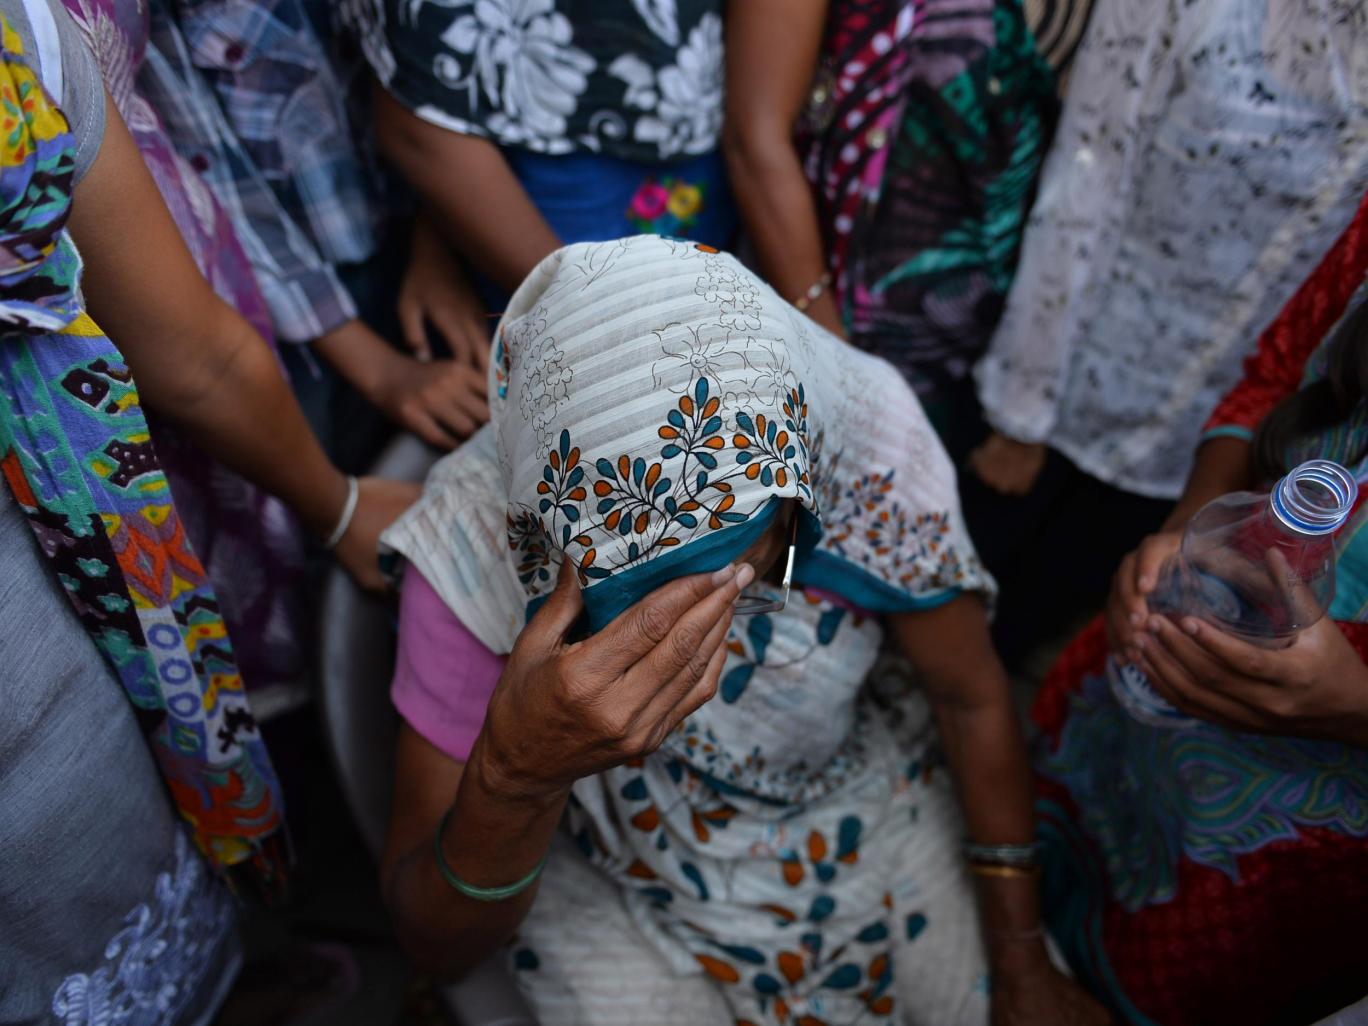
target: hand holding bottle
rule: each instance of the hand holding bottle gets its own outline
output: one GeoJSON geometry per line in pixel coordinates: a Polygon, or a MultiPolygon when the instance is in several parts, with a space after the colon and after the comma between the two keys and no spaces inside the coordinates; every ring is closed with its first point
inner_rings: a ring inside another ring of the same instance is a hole
{"type": "MultiPolygon", "coordinates": [[[[1130,714],[1147,723],[1182,729],[1193,724],[1148,680],[1142,656],[1149,654],[1145,636],[1132,633],[1143,616],[1151,632],[1160,630],[1165,638],[1177,636],[1177,631],[1163,629],[1164,617],[1205,628],[1250,648],[1278,649],[1294,644],[1298,635],[1321,620],[1333,599],[1335,584],[1334,536],[1356,505],[1357,482],[1341,465],[1325,460],[1310,460],[1294,468],[1267,493],[1232,492],[1207,503],[1188,521],[1176,550],[1170,542],[1151,544],[1144,567],[1123,568],[1108,623],[1114,646],[1106,673],[1114,695],[1130,714]],[[1162,550],[1166,550],[1154,584],[1151,567],[1162,550]]],[[[1205,663],[1185,667],[1199,677],[1211,676],[1205,663]]],[[[1233,711],[1218,697],[1216,706],[1223,716],[1233,711]]]]}
{"type": "Polygon", "coordinates": [[[1326,617],[1299,633],[1291,645],[1277,650],[1256,646],[1189,616],[1176,623],[1164,616],[1152,616],[1135,640],[1139,666],[1162,697],[1187,714],[1236,730],[1304,737],[1330,738],[1368,748],[1368,668],[1333,621],[1326,617]]]}
{"type": "Polygon", "coordinates": [[[1179,550],[1182,540],[1181,528],[1164,530],[1145,538],[1135,551],[1124,557],[1114,576],[1105,612],[1108,643],[1111,651],[1125,654],[1131,661],[1135,660],[1134,642],[1150,614],[1146,599],[1157,586],[1160,571],[1166,561],[1179,550]]]}

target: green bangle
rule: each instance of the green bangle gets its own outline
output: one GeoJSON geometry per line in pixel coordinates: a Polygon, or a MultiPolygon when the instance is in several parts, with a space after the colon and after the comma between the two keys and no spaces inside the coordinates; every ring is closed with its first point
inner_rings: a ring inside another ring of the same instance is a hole
{"type": "Polygon", "coordinates": [[[454,873],[445,860],[442,843],[442,839],[453,808],[447,811],[440,822],[434,843],[434,852],[437,866],[442,876],[451,887],[463,895],[474,900],[485,902],[497,902],[506,900],[523,892],[535,882],[546,864],[546,856],[523,878],[512,884],[495,887],[482,887],[470,884],[464,881],[454,873]]]}

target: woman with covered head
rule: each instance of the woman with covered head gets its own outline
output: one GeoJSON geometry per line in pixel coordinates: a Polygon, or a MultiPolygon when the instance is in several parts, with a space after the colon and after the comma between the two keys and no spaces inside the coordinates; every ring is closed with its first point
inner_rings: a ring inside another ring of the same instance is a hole
{"type": "Polygon", "coordinates": [[[689,242],[644,237],[564,248],[542,262],[515,295],[496,336],[491,426],[435,468],[423,499],[386,537],[408,560],[394,698],[403,718],[395,807],[383,868],[385,891],[409,950],[434,970],[460,973],[518,934],[510,955],[542,1023],[1012,1023],[1095,1023],[1106,1016],[1050,967],[1040,930],[1028,774],[1004,675],[987,640],[986,604],[992,588],[960,523],[952,469],[904,379],[882,361],[850,350],[780,299],[729,256],[689,242]],[[910,660],[931,704],[965,813],[956,811],[925,697],[879,654],[887,635],[910,660]]]}

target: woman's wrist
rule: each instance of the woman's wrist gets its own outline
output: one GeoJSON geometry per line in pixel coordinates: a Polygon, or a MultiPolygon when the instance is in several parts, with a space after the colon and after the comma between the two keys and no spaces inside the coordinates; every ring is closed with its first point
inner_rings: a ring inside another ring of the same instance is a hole
{"type": "Polygon", "coordinates": [[[990,972],[996,978],[1009,978],[1030,976],[1042,971],[1048,971],[1052,965],[1044,939],[1043,929],[1038,926],[1032,929],[1012,930],[996,930],[989,928],[984,930],[984,938],[990,972]]]}
{"type": "Polygon", "coordinates": [[[463,779],[463,788],[467,782],[482,796],[505,805],[525,808],[528,812],[536,814],[561,803],[569,796],[569,786],[540,780],[522,769],[506,746],[500,744],[493,737],[487,720],[473,746],[463,779]]]}
{"type": "Polygon", "coordinates": [[[295,512],[312,536],[321,542],[327,541],[335,530],[350,502],[351,487],[349,478],[329,462],[325,462],[325,468],[322,472],[325,478],[323,486],[311,496],[309,503],[295,506],[295,512]]]}
{"type": "Polygon", "coordinates": [[[403,355],[389,345],[359,319],[353,319],[314,340],[313,348],[373,406],[377,403],[396,366],[404,359],[403,355]]]}

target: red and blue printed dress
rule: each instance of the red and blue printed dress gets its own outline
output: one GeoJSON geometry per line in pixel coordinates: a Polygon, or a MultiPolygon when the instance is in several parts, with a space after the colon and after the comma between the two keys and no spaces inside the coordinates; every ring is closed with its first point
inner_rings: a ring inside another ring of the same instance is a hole
{"type": "MultiPolygon", "coordinates": [[[[1136,1026],[1206,1026],[1308,1023],[1362,996],[1368,979],[1368,752],[1334,742],[1236,733],[1206,723],[1186,732],[1148,726],[1131,719],[1116,703],[1102,675],[1107,643],[1100,618],[1082,633],[1057,661],[1032,712],[1046,742],[1038,763],[1040,834],[1047,851],[1046,897],[1051,927],[1081,979],[1136,1026]]],[[[1366,198],[1352,224],[1266,332],[1246,364],[1244,379],[1218,407],[1206,434],[1252,437],[1252,430],[1279,401],[1322,372],[1323,341],[1348,307],[1366,299],[1361,286],[1368,271],[1368,203],[1366,198]]],[[[1368,510],[1362,504],[1337,538],[1337,596],[1329,614],[1367,661],[1368,510]]],[[[1368,404],[1362,403],[1350,421],[1296,456],[1340,459],[1361,475],[1365,466],[1351,462],[1368,436],[1368,404]]]]}

